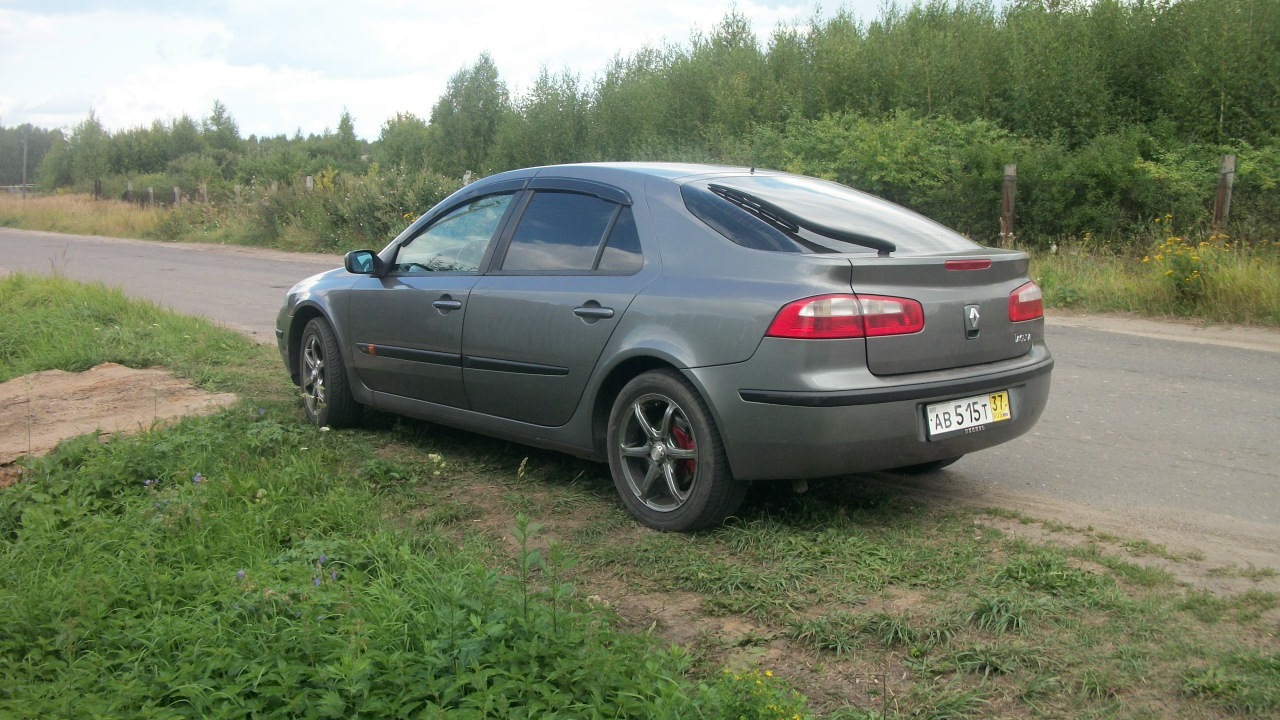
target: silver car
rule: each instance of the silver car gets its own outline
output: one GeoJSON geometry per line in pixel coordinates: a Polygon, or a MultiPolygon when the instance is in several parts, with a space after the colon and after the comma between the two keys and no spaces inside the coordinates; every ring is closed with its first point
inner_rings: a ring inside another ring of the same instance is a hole
{"type": "Polygon", "coordinates": [[[703,165],[604,163],[533,168],[502,173],[465,186],[421,217],[379,252],[355,251],[335,270],[304,280],[289,291],[277,321],[279,348],[312,422],[336,427],[356,423],[364,406],[607,462],[622,500],[638,520],[660,530],[690,531],[720,522],[736,510],[750,481],[814,478],[885,469],[932,470],[1025,433],[1038,419],[1047,401],[1053,360],[1044,342],[1041,290],[1029,280],[1027,254],[983,247],[913,212],[839,184],[780,172],[703,165]]]}

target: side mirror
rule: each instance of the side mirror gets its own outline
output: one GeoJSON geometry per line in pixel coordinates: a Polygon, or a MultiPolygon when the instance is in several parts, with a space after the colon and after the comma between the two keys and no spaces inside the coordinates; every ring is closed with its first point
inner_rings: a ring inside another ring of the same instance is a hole
{"type": "Polygon", "coordinates": [[[344,267],[346,271],[353,274],[372,275],[381,270],[382,262],[377,254],[369,250],[357,250],[346,253],[344,257],[344,267]]]}

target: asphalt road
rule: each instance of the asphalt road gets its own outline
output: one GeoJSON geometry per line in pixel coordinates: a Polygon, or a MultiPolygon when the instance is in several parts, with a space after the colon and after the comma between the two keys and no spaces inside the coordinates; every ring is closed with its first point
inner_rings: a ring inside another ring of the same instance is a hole
{"type": "MultiPolygon", "coordinates": [[[[998,448],[965,458],[948,470],[905,483],[926,495],[965,496],[975,503],[1012,506],[1036,514],[1102,512],[1197,533],[1244,538],[1247,545],[1280,547],[1280,333],[1269,330],[1201,330],[1183,325],[1108,318],[1051,316],[1047,335],[1056,363],[1049,406],[1031,434],[998,448]]],[[[285,290],[298,279],[338,265],[341,258],[222,246],[172,244],[0,229],[0,269],[37,273],[60,272],[71,278],[104,282],[185,313],[201,315],[246,332],[262,342],[274,342],[273,323],[285,290]]]]}
{"type": "Polygon", "coordinates": [[[0,268],[18,272],[50,274],[54,271],[76,280],[97,281],[124,289],[131,296],[145,298],[184,314],[202,316],[243,332],[262,343],[274,343],[274,322],[286,290],[303,277],[340,266],[341,256],[294,253],[234,246],[169,243],[61,234],[0,228],[0,268]]]}

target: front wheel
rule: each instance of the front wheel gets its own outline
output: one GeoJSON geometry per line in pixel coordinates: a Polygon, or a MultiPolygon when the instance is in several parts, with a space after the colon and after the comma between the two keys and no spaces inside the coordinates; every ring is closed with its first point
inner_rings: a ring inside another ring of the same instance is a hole
{"type": "Polygon", "coordinates": [[[721,522],[738,509],[748,485],[733,481],[719,434],[704,401],[684,378],[672,370],[655,370],[637,376],[624,387],[612,406],[607,434],[610,469],[619,494],[630,512],[644,524],[657,530],[688,532],[721,522]]]}
{"type": "Polygon", "coordinates": [[[352,396],[337,340],[327,321],[321,318],[313,318],[304,329],[299,352],[299,376],[307,419],[317,426],[345,427],[355,424],[360,418],[362,407],[352,396]]]}

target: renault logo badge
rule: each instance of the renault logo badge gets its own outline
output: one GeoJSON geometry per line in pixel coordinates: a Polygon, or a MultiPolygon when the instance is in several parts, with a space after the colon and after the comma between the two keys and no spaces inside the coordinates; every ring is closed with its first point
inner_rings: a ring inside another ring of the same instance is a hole
{"type": "Polygon", "coordinates": [[[965,325],[968,337],[976,337],[979,329],[980,317],[979,305],[966,305],[964,311],[965,325]]]}

